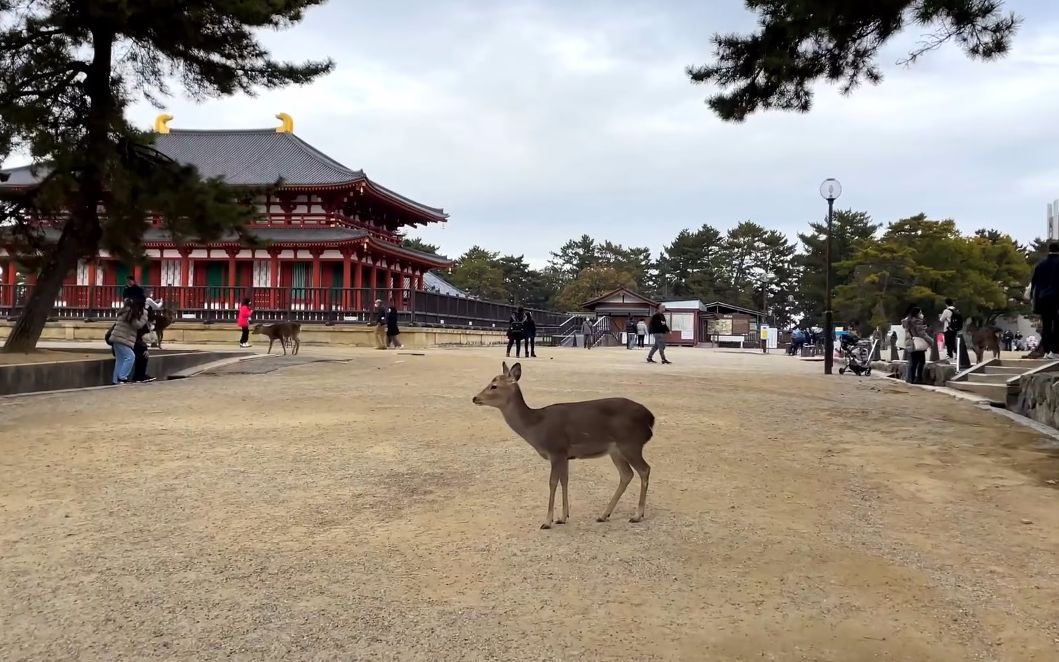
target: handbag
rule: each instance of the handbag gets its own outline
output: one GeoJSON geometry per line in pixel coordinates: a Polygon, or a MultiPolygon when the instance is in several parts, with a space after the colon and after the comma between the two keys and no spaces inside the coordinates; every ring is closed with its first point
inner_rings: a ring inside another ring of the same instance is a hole
{"type": "Polygon", "coordinates": [[[913,350],[918,352],[923,351],[928,351],[930,347],[930,343],[926,340],[920,337],[913,337],[913,350]]]}

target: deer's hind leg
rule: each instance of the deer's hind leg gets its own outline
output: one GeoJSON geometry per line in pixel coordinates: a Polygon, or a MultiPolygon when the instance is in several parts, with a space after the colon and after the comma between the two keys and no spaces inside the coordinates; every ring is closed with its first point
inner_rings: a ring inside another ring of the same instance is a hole
{"type": "Polygon", "coordinates": [[[615,448],[610,451],[610,456],[619,473],[619,484],[612,498],[603,514],[597,518],[597,522],[607,522],[617,504],[633,477],[633,470],[629,463],[618,449],[615,448]]]}
{"type": "Polygon", "coordinates": [[[651,468],[643,458],[641,445],[630,445],[621,449],[624,457],[640,477],[641,481],[641,488],[636,515],[628,520],[634,524],[643,520],[644,516],[650,472],[651,468]]]}
{"type": "Polygon", "coordinates": [[[554,506],[556,489],[560,481],[560,477],[566,474],[568,469],[568,458],[564,457],[553,457],[551,460],[551,467],[549,483],[549,497],[548,508],[545,522],[541,525],[540,529],[550,529],[554,521],[554,506]]]}

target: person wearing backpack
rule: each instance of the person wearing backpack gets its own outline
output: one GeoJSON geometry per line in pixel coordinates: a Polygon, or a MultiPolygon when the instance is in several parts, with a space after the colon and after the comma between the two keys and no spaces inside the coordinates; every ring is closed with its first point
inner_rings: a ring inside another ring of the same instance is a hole
{"type": "Polygon", "coordinates": [[[962,315],[955,306],[952,298],[946,298],[945,303],[946,307],[939,317],[941,323],[945,341],[946,352],[949,360],[953,359],[957,353],[956,343],[958,335],[962,329],[964,320],[962,315]]]}

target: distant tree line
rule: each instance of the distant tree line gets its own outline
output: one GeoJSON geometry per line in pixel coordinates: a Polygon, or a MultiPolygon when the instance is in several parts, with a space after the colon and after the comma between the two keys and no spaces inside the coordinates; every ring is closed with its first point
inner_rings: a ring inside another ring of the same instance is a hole
{"type": "MultiPolygon", "coordinates": [[[[682,231],[655,257],[647,247],[625,246],[585,235],[565,242],[542,269],[530,268],[522,255],[503,255],[476,245],[456,259],[451,269],[438,275],[476,297],[541,308],[575,312],[588,300],[622,286],[659,300],[699,299],[705,302],[719,301],[767,312],[771,322],[782,327],[819,325],[824,312],[826,223],[815,222],[793,242],[784,234],[745,220],[725,233],[709,225],[682,231]]],[[[900,320],[911,303],[922,306],[929,316],[939,313],[947,296],[956,299],[965,317],[982,323],[1028,311],[1022,297],[1033,264],[1045,254],[1047,242],[1039,239],[1024,246],[1003,232],[983,229],[969,235],[961,233],[953,220],[931,220],[922,214],[897,220],[884,227],[862,211],[840,210],[833,218],[834,309],[836,322],[865,331],[900,320]]],[[[405,246],[437,255],[439,248],[416,239],[405,239],[405,246]]]]}

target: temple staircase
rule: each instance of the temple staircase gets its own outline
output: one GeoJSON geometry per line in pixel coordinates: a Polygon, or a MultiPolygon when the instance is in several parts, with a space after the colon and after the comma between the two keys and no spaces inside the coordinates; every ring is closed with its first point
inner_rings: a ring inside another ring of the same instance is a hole
{"type": "Polygon", "coordinates": [[[947,387],[981,396],[989,400],[992,404],[1010,408],[1018,399],[1020,388],[1020,377],[1040,372],[1059,371],[1059,361],[1040,359],[990,359],[957,374],[947,383],[947,387]]]}

